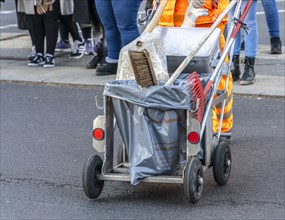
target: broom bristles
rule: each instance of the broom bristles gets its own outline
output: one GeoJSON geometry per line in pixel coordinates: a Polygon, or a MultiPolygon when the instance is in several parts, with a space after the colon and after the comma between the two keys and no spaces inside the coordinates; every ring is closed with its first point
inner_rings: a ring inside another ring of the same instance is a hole
{"type": "Polygon", "coordinates": [[[157,85],[157,82],[152,64],[148,51],[144,49],[145,50],[139,51],[135,51],[131,50],[128,52],[134,72],[135,79],[138,85],[141,85],[142,87],[146,87],[154,85],[157,85]]]}

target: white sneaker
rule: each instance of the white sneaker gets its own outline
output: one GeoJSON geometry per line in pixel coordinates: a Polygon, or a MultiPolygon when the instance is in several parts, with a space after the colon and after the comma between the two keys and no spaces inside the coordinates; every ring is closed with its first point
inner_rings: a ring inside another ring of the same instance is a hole
{"type": "Polygon", "coordinates": [[[84,42],[80,42],[77,40],[76,40],[73,45],[72,47],[72,51],[70,55],[70,58],[78,58],[76,59],[83,57],[85,50],[85,44],[84,42]]]}

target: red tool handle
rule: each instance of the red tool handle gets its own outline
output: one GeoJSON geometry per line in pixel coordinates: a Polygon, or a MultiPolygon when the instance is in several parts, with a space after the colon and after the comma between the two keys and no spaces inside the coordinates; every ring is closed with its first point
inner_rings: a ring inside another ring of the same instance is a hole
{"type": "MultiPolygon", "coordinates": [[[[235,27],[232,33],[231,38],[231,39],[235,39],[237,34],[239,31],[246,16],[253,2],[253,0],[248,0],[246,5],[239,19],[239,21],[235,27]]],[[[211,89],[213,85],[214,77],[212,74],[212,77],[210,79],[207,83],[204,89],[204,92],[205,98],[211,89]]]]}
{"type": "Polygon", "coordinates": [[[236,38],[236,36],[238,33],[242,25],[242,23],[244,20],[253,2],[253,0],[248,0],[246,5],[239,19],[239,21],[234,30],[231,36],[231,38],[236,38]]]}

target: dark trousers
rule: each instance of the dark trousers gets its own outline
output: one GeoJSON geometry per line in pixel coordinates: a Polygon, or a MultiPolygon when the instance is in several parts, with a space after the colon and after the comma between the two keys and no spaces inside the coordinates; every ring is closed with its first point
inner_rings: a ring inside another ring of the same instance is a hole
{"type": "Polygon", "coordinates": [[[79,30],[77,26],[76,22],[73,21],[73,15],[61,15],[59,16],[60,24],[60,34],[62,39],[67,40],[69,39],[69,33],[71,34],[73,41],[77,40],[80,42],[84,41],[83,40],[79,33],[79,30]]]}
{"type": "Polygon", "coordinates": [[[54,55],[54,52],[57,40],[58,34],[58,23],[59,13],[60,9],[59,0],[56,0],[53,4],[53,10],[41,15],[36,12],[36,7],[35,10],[35,14],[31,16],[31,21],[32,27],[31,25],[32,32],[34,39],[34,43],[36,48],[36,52],[44,54],[44,42],[46,37],[46,54],[49,54],[54,55]]]}

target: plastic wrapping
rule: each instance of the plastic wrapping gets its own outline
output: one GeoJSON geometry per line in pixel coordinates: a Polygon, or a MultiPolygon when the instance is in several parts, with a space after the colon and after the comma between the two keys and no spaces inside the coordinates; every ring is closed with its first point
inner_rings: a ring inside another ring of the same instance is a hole
{"type": "MultiPolygon", "coordinates": [[[[135,185],[139,183],[141,179],[149,176],[165,174],[169,174],[175,170],[179,165],[180,155],[181,150],[180,145],[180,137],[183,127],[181,122],[182,114],[182,110],[188,110],[191,105],[191,96],[187,80],[176,80],[172,86],[162,86],[166,82],[159,81],[160,85],[142,88],[136,84],[135,80],[116,80],[106,84],[103,94],[112,98],[112,102],[116,119],[121,135],[129,156],[129,172],[131,184],[135,185]]],[[[202,77],[202,83],[205,84],[207,77],[202,77]]]]}
{"type": "Polygon", "coordinates": [[[155,108],[160,110],[179,109],[189,109],[191,102],[191,97],[189,91],[189,86],[187,80],[176,80],[174,84],[170,86],[162,86],[166,81],[157,81],[160,85],[141,88],[140,86],[136,84],[135,80],[117,80],[106,83],[103,95],[109,96],[115,98],[137,105],[148,108],[155,108]]]}

